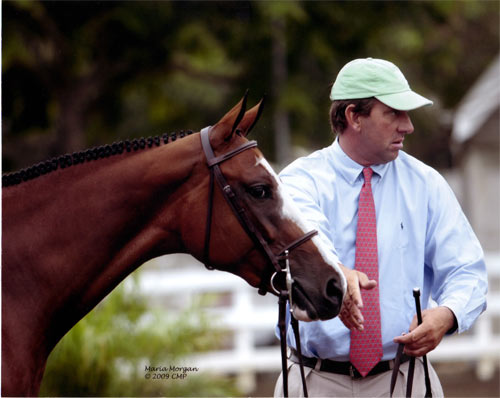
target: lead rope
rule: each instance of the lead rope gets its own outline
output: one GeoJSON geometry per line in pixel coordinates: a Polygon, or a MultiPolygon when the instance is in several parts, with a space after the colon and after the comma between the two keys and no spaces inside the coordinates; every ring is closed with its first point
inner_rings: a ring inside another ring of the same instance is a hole
{"type": "MultiPolygon", "coordinates": [[[[288,292],[285,290],[281,290],[278,301],[279,307],[279,313],[278,324],[280,335],[281,356],[282,364],[282,371],[283,389],[284,397],[288,397],[288,369],[287,362],[286,323],[286,309],[288,298],[288,292]]],[[[296,346],[296,353],[299,360],[299,364],[304,397],[308,397],[307,385],[306,384],[304,368],[301,351],[299,328],[299,324],[291,312],[291,324],[295,336],[296,346]]]]}
{"type": "Polygon", "coordinates": [[[297,350],[296,348],[296,350],[299,361],[299,364],[303,389],[304,397],[308,397],[307,385],[306,384],[304,368],[301,350],[300,336],[299,329],[299,324],[298,320],[294,317],[292,315],[291,322],[295,337],[297,350]]]}
{"type": "MultiPolygon", "coordinates": [[[[284,397],[288,397],[288,374],[287,351],[286,336],[287,332],[286,317],[286,311],[287,301],[289,301],[290,314],[291,318],[291,323],[296,343],[296,351],[299,362],[300,371],[304,397],[308,397],[307,387],[306,382],[301,350],[299,323],[293,314],[292,287],[294,281],[291,275],[289,263],[289,250],[285,249],[283,258],[285,262],[285,267],[281,272],[285,272],[286,284],[286,289],[280,289],[278,302],[279,306],[279,310],[278,325],[280,333],[280,339],[282,366],[283,391],[284,397]]],[[[298,240],[288,247],[293,248],[301,243],[298,240]]],[[[272,287],[276,292],[277,290],[272,283],[272,287]]],[[[272,281],[275,280],[273,276],[272,281]]]]}
{"type": "Polygon", "coordinates": [[[288,292],[285,290],[280,291],[278,302],[279,306],[278,324],[280,335],[281,358],[282,366],[283,390],[284,397],[288,397],[288,372],[287,359],[286,324],[286,305],[288,298],[288,292]]]}
{"type": "Polygon", "coordinates": [[[390,393],[390,397],[392,398],[397,379],[397,378],[402,357],[403,354],[404,344],[399,344],[395,360],[393,371],[391,376],[390,393]]]}

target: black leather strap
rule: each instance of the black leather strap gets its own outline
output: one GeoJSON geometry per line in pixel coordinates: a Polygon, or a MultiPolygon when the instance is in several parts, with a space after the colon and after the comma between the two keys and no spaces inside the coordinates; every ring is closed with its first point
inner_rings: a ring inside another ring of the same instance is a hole
{"type": "Polygon", "coordinates": [[[284,290],[280,292],[278,303],[279,303],[279,308],[278,325],[280,336],[281,359],[282,363],[282,373],[283,389],[284,397],[288,397],[288,371],[286,349],[287,349],[286,334],[287,329],[286,326],[286,303],[288,299],[288,292],[284,290]]]}
{"type": "Polygon", "coordinates": [[[406,390],[406,398],[410,398],[411,396],[413,383],[415,364],[415,357],[411,357],[409,364],[408,370],[406,390]]]}
{"type": "Polygon", "coordinates": [[[304,397],[308,397],[307,385],[306,384],[303,359],[301,348],[300,336],[299,327],[299,322],[292,314],[291,319],[291,323],[295,338],[296,342],[298,362],[299,363],[301,378],[303,389],[304,397]]]}
{"type": "Polygon", "coordinates": [[[390,391],[390,397],[392,398],[395,386],[397,381],[397,377],[401,363],[401,360],[403,356],[404,345],[403,344],[399,344],[395,360],[395,362],[391,378],[390,391]]]}

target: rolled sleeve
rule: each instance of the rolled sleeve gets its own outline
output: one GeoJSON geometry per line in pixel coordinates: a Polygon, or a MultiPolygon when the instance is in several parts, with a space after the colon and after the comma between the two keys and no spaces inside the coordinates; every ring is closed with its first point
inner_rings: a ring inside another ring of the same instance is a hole
{"type": "Polygon", "coordinates": [[[432,197],[429,201],[429,219],[427,233],[426,256],[426,265],[432,268],[433,280],[431,291],[431,296],[439,305],[448,307],[454,314],[457,321],[459,333],[468,330],[481,313],[486,309],[486,297],[488,289],[486,267],[481,246],[451,189],[442,177],[436,173],[433,177],[434,189],[430,190],[432,197]]]}

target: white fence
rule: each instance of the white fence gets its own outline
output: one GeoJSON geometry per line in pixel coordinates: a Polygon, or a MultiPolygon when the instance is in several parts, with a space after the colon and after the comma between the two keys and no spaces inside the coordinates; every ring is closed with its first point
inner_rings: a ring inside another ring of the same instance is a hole
{"type": "MultiPolygon", "coordinates": [[[[268,294],[264,297],[258,295],[256,289],[252,288],[240,278],[224,272],[205,270],[204,266],[188,256],[180,255],[171,255],[156,260],[153,264],[147,265],[141,273],[139,285],[142,292],[157,299],[188,305],[195,296],[204,293],[223,293],[227,296],[225,305],[209,309],[216,326],[233,331],[233,341],[230,350],[207,353],[189,360],[202,370],[214,372],[239,374],[239,387],[244,391],[251,391],[255,381],[254,375],[258,372],[279,371],[281,367],[279,347],[273,333],[277,318],[277,298],[268,294]]],[[[476,360],[479,377],[485,379],[492,377],[493,373],[500,363],[500,336],[498,331],[500,320],[500,254],[486,256],[490,283],[487,312],[483,313],[472,329],[464,334],[447,337],[441,343],[429,356],[434,362],[476,360]]]]}
{"type": "Polygon", "coordinates": [[[437,348],[429,354],[429,358],[436,362],[445,362],[469,360],[473,361],[477,361],[477,374],[480,379],[488,379],[493,376],[496,368],[500,367],[500,336],[499,332],[500,326],[500,253],[490,254],[485,256],[487,266],[489,283],[489,290],[487,300],[488,305],[487,309],[479,318],[470,331],[460,335],[455,335],[445,338],[437,348]]]}

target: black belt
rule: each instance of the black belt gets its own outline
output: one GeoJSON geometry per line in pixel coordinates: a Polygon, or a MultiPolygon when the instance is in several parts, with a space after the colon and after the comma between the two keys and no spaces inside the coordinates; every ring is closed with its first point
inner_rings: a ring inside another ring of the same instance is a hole
{"type": "MultiPolygon", "coordinates": [[[[363,377],[350,361],[344,362],[334,361],[327,359],[321,359],[320,371],[351,376],[351,378],[356,379],[363,377]]],[[[388,360],[377,363],[367,375],[368,377],[392,370],[394,366],[394,360],[388,360]]],[[[315,368],[319,358],[311,358],[302,356],[303,365],[311,368],[315,368]]],[[[290,360],[298,363],[298,358],[294,350],[292,350],[290,360]]],[[[403,355],[400,363],[407,362],[410,358],[409,356],[403,355]]]]}

